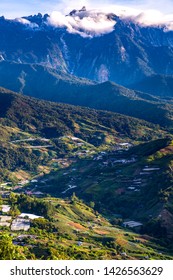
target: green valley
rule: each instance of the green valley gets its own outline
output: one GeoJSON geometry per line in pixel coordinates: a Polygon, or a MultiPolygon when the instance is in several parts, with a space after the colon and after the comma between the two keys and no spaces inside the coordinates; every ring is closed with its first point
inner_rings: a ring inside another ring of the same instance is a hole
{"type": "Polygon", "coordinates": [[[69,105],[43,101],[12,92],[1,88],[0,97],[0,132],[1,138],[0,155],[0,175],[1,179],[0,190],[1,195],[0,246],[1,259],[149,259],[172,259],[173,250],[172,245],[173,232],[172,223],[173,216],[172,203],[172,152],[173,146],[170,133],[157,125],[138,119],[114,113],[69,105]],[[9,251],[15,253],[7,256],[2,254],[4,241],[9,251]]]}

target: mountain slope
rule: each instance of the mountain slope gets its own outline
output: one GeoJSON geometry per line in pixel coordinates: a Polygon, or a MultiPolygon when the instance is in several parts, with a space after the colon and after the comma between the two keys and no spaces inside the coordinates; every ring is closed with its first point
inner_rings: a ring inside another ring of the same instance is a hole
{"type": "Polygon", "coordinates": [[[27,95],[52,101],[60,102],[89,107],[101,110],[106,110],[116,112],[148,121],[171,130],[173,126],[172,119],[173,110],[172,105],[165,102],[165,101],[151,95],[126,88],[111,82],[107,82],[99,84],[85,79],[80,79],[72,75],[64,73],[64,72],[36,64],[25,64],[13,63],[2,61],[0,64],[0,85],[1,85],[17,92],[20,92],[27,95]]]}
{"type": "Polygon", "coordinates": [[[108,220],[74,195],[66,200],[51,197],[40,199],[31,197],[24,195],[19,195],[15,196],[13,192],[13,197],[18,201],[16,203],[10,199],[10,204],[12,207],[16,206],[21,210],[30,211],[31,207],[34,213],[41,213],[45,216],[45,212],[49,212],[49,216],[45,218],[38,218],[30,222],[31,227],[27,233],[22,234],[8,229],[8,231],[4,228],[0,235],[0,248],[3,248],[0,255],[1,259],[27,259],[62,260],[101,260],[105,259],[110,260],[133,260],[138,259],[145,260],[146,258],[153,259],[172,259],[171,250],[164,248],[159,239],[155,239],[145,235],[138,234],[111,224],[108,220]],[[11,246],[13,249],[13,256],[10,252],[11,246]],[[11,244],[9,244],[8,240],[11,240],[11,244]],[[12,237],[13,239],[13,247],[12,244],[12,237]],[[159,253],[161,250],[162,254],[159,253]]]}
{"type": "Polygon", "coordinates": [[[125,220],[139,220],[144,224],[143,232],[167,240],[172,240],[173,236],[173,227],[172,223],[173,217],[173,210],[172,206],[173,200],[173,190],[172,185],[173,179],[172,174],[173,154],[172,156],[173,146],[173,142],[171,138],[166,138],[153,141],[133,147],[125,152],[119,150],[105,154],[92,160],[84,160],[68,167],[65,171],[68,175],[65,179],[63,175],[64,170],[57,173],[53,173],[51,177],[47,176],[50,185],[49,190],[43,189],[40,185],[40,190],[44,190],[47,193],[53,193],[61,197],[69,195],[74,190],[70,190],[63,192],[66,187],[70,182],[71,178],[74,178],[72,183],[76,185],[75,193],[80,197],[86,200],[95,202],[95,209],[102,213],[111,217],[121,217],[125,220]]]}
{"type": "Polygon", "coordinates": [[[161,97],[162,98],[172,99],[173,97],[173,76],[161,75],[153,75],[146,78],[138,83],[134,84],[128,87],[137,90],[141,90],[150,94],[161,97]]]}
{"type": "MultiPolygon", "coordinates": [[[[68,154],[70,156],[76,156],[76,153],[86,153],[86,150],[96,153],[101,149],[112,149],[116,143],[123,141],[144,141],[159,137],[165,134],[165,133],[152,124],[132,118],[112,113],[94,110],[62,104],[48,102],[36,99],[12,92],[1,88],[0,93],[0,130],[1,140],[0,149],[1,158],[0,162],[1,174],[1,178],[8,178],[11,173],[21,169],[31,172],[38,172],[42,169],[51,169],[54,163],[53,159],[57,157],[63,157],[68,154]],[[77,142],[73,137],[77,137],[77,142]]],[[[16,172],[14,175],[16,179],[16,172]]]]}
{"type": "Polygon", "coordinates": [[[69,95],[69,98],[79,92],[81,88],[86,88],[90,85],[95,84],[94,82],[84,79],[81,79],[74,76],[66,73],[60,70],[58,70],[48,67],[37,64],[24,64],[12,62],[0,61],[0,86],[11,89],[13,91],[22,93],[33,96],[39,98],[46,99],[54,101],[58,101],[64,97],[64,101],[69,95]]]}

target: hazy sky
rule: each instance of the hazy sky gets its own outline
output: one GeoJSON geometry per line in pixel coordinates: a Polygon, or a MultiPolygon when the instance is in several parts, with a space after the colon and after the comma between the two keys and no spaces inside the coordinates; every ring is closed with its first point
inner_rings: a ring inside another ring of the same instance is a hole
{"type": "Polygon", "coordinates": [[[26,15],[35,14],[39,12],[44,13],[50,13],[54,11],[59,11],[63,13],[68,13],[72,9],[79,9],[85,5],[89,9],[105,9],[116,12],[116,6],[123,6],[117,9],[128,10],[131,8],[130,11],[135,13],[135,10],[149,10],[153,9],[158,10],[165,14],[173,14],[173,0],[156,0],[158,1],[148,0],[101,0],[98,1],[94,0],[79,0],[75,2],[74,0],[0,0],[0,15],[4,15],[7,18],[13,18],[22,16],[26,15]]]}

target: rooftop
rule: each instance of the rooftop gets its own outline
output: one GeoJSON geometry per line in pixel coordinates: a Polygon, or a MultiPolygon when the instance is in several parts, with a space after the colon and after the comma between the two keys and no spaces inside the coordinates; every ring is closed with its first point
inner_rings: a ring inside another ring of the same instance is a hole
{"type": "Polygon", "coordinates": [[[126,221],[128,222],[124,222],[123,225],[123,226],[132,228],[142,226],[143,224],[139,222],[133,221],[126,221]]]}

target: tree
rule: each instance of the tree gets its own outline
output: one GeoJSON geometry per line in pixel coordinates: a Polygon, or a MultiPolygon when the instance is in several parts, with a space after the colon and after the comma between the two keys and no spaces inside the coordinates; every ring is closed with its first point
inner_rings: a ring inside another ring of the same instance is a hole
{"type": "Polygon", "coordinates": [[[90,200],[89,206],[94,209],[95,205],[95,202],[91,201],[90,200]]]}
{"type": "Polygon", "coordinates": [[[9,198],[11,204],[13,204],[17,203],[17,195],[15,193],[11,192],[9,198]]]}
{"type": "Polygon", "coordinates": [[[23,248],[21,248],[18,246],[13,245],[12,238],[7,234],[0,234],[0,260],[24,260],[26,259],[23,253],[23,248]]]}
{"type": "Polygon", "coordinates": [[[71,204],[75,204],[78,200],[77,196],[76,195],[74,191],[71,197],[71,204]]]}
{"type": "Polygon", "coordinates": [[[15,217],[19,216],[21,212],[20,211],[16,205],[12,205],[10,211],[9,210],[9,215],[10,215],[14,217],[15,217]]]}

